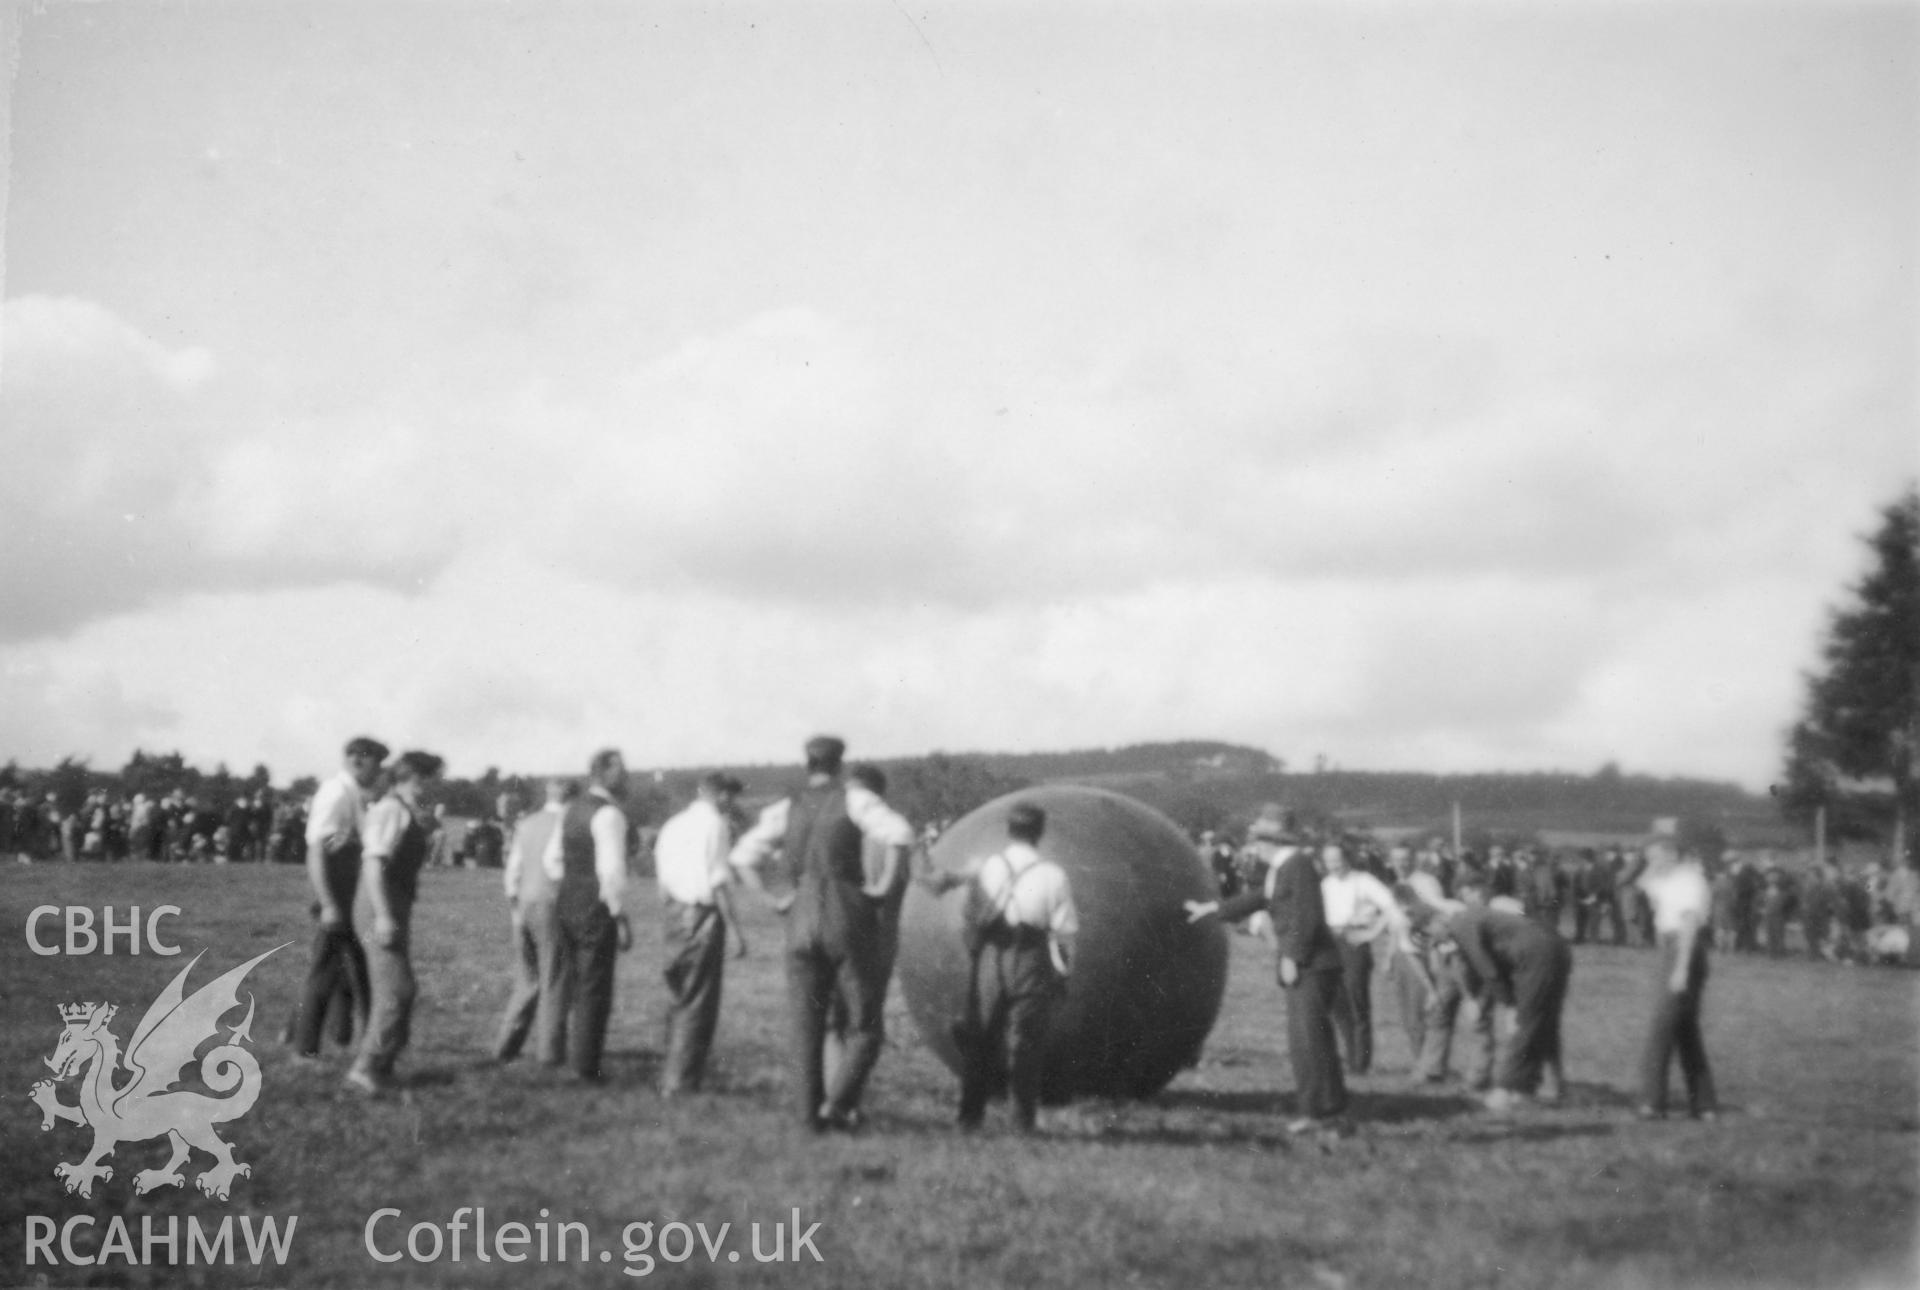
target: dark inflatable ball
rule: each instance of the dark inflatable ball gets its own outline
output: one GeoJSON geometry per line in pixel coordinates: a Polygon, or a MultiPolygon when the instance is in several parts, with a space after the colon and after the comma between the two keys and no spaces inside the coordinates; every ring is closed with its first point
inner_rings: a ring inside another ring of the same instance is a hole
{"type": "MultiPolygon", "coordinates": [[[[1108,791],[1078,786],[1051,786],[1012,793],[977,809],[946,830],[930,852],[934,867],[954,873],[1006,846],[1008,811],[1019,802],[1039,805],[1048,815],[1039,852],[1066,870],[1081,920],[1074,967],[1064,998],[1056,1008],[1045,1051],[1044,1101],[1055,1104],[1078,1097],[1149,1097],[1197,1060],[1219,1009],[1227,977],[1229,938],[1217,919],[1188,924],[1182,902],[1218,898],[1216,881],[1180,829],[1160,813],[1137,801],[1108,791]]],[[[912,1016],[923,1038],[948,1067],[958,1073],[960,1058],[952,1036],[967,1007],[970,961],[961,933],[966,886],[939,895],[916,882],[907,895],[901,926],[900,976],[912,1016]]]]}

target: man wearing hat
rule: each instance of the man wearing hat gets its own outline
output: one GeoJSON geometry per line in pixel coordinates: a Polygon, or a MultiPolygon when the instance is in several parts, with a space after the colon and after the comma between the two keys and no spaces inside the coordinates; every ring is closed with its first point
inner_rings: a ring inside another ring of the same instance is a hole
{"type": "Polygon", "coordinates": [[[695,801],[663,824],[654,846],[656,879],[664,905],[665,981],[669,996],[666,1052],[659,1089],[668,1098],[700,1088],[719,1013],[728,934],[732,929],[736,957],[745,957],[748,946],[733,909],[730,886],[734,876],[728,860],[732,842],[731,806],[743,785],[727,774],[712,771],[700,780],[695,801]]]}
{"type": "Polygon", "coordinates": [[[906,851],[915,840],[911,826],[868,787],[843,781],[844,740],[823,734],[805,745],[807,784],[800,791],[767,807],[731,852],[731,864],[758,885],[757,867],[778,851],[794,880],[795,891],[775,903],[788,914],[786,969],[791,1019],[795,1109],[802,1125],[812,1131],[857,1128],[861,1120],[859,1105],[865,1082],[880,1052],[883,999],[875,987],[885,885],[869,885],[862,863],[865,840],[906,851]],[[845,1056],[830,1087],[825,1079],[823,1046],[831,1001],[837,992],[846,1010],[848,1031],[845,1056]]]}
{"type": "Polygon", "coordinates": [[[1265,908],[1270,914],[1279,957],[1278,976],[1280,987],[1287,992],[1288,1046],[1300,1116],[1287,1126],[1290,1133],[1320,1130],[1337,1133],[1346,1131],[1347,1097],[1336,1042],[1333,1013],[1342,980],[1342,956],[1325,914],[1320,877],[1308,848],[1289,847],[1278,823],[1263,819],[1255,824],[1250,837],[1271,865],[1265,889],[1255,887],[1228,901],[1184,902],[1190,923],[1212,914],[1232,922],[1265,908]]]}
{"type": "Polygon", "coordinates": [[[301,1007],[292,1032],[297,1056],[317,1058],[322,1032],[330,1007],[344,1005],[335,1033],[340,1042],[349,1042],[354,1019],[364,1022],[368,1007],[365,954],[352,924],[352,910],[359,879],[362,855],[361,831],[369,798],[389,750],[376,739],[360,736],[345,744],[343,770],[317,789],[306,825],[307,869],[315,897],[316,935],[301,1007]]]}

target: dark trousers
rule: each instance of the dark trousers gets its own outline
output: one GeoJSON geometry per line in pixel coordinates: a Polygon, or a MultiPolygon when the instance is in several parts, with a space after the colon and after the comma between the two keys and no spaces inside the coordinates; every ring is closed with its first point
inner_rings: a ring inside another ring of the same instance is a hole
{"type": "Polygon", "coordinates": [[[983,948],[975,963],[974,1000],[976,1023],[962,1049],[960,1124],[971,1126],[981,1122],[988,1099],[1003,1085],[1011,1095],[1016,1127],[1029,1131],[1035,1124],[1044,1071],[1043,1062],[1046,1031],[1064,982],[1053,967],[1046,934],[1036,928],[1002,929],[983,948]]]}
{"type": "Polygon", "coordinates": [[[669,1003],[666,1024],[666,1054],[660,1087],[666,1094],[699,1088],[717,1024],[721,1000],[727,928],[718,908],[710,905],[689,905],[668,899],[665,911],[664,939],[668,956],[664,974],[669,1003]]]}
{"type": "Polygon", "coordinates": [[[873,937],[851,936],[831,939],[817,935],[796,936],[789,944],[786,962],[796,1112],[804,1125],[817,1125],[823,1109],[836,1115],[857,1109],[866,1080],[880,1053],[882,1000],[875,986],[873,937]],[[824,1043],[836,995],[845,1017],[844,1057],[837,1066],[831,1088],[826,1081],[824,1043]]]}
{"type": "Polygon", "coordinates": [[[541,995],[537,1022],[543,1052],[556,1051],[564,1045],[573,1071],[584,1080],[601,1080],[606,1030],[612,1007],[618,943],[615,921],[604,905],[596,901],[588,910],[561,911],[555,920],[554,976],[558,987],[541,995]]]}
{"type": "Polygon", "coordinates": [[[1517,1093],[1532,1094],[1538,1086],[1543,1066],[1559,1072],[1562,1064],[1561,1039],[1562,1012],[1571,974],[1572,953],[1565,942],[1555,938],[1547,950],[1528,956],[1515,966],[1513,985],[1515,1016],[1514,1029],[1500,1058],[1496,1086],[1517,1093]]]}
{"type": "Polygon", "coordinates": [[[1348,1072],[1358,1076],[1370,1071],[1372,1052],[1371,984],[1373,968],[1373,957],[1370,944],[1354,945],[1341,941],[1339,947],[1341,961],[1340,988],[1333,1016],[1340,1043],[1345,1053],[1348,1072]]]}
{"type": "MultiPolygon", "coordinates": [[[[495,1048],[496,1059],[509,1062],[518,1055],[534,1026],[542,999],[559,991],[556,913],[551,901],[523,902],[519,910],[513,948],[514,989],[504,1013],[495,1048]]],[[[539,1059],[549,1065],[561,1065],[565,1059],[565,1024],[562,1016],[557,1034],[541,1033],[539,1059]]]]}
{"type": "Polygon", "coordinates": [[[1341,988],[1341,972],[1331,970],[1301,972],[1293,986],[1283,988],[1287,1004],[1288,1050],[1295,1084],[1297,1106],[1302,1115],[1315,1118],[1333,1117],[1346,1111],[1347,1098],[1336,1042],[1333,1015],[1341,988]]]}
{"type": "Polygon", "coordinates": [[[297,1053],[317,1055],[332,1010],[332,1035],[341,1046],[350,1043],[356,1023],[364,1024],[370,1006],[365,952],[350,922],[344,922],[334,928],[316,928],[302,1003],[293,1028],[293,1042],[297,1053]]]}
{"type": "Polygon", "coordinates": [[[1667,1074],[1673,1058],[1677,1054],[1691,1112],[1698,1113],[1717,1110],[1717,1098],[1702,1035],[1701,1020],[1702,997],[1707,976],[1707,949],[1704,939],[1697,939],[1688,969],[1686,988],[1678,993],[1669,988],[1676,965],[1678,942],[1670,933],[1659,937],[1659,974],[1655,982],[1656,1000],[1642,1067],[1642,1104],[1662,1113],[1667,1109],[1667,1074]]]}
{"type": "Polygon", "coordinates": [[[1782,958],[1786,953],[1786,927],[1787,921],[1784,913],[1769,912],[1763,919],[1764,924],[1766,949],[1769,956],[1782,958]]]}
{"type": "MultiPolygon", "coordinates": [[[[879,924],[872,953],[865,960],[871,975],[869,989],[879,1004],[882,1016],[879,1026],[880,1043],[884,1047],[885,1037],[884,1016],[886,999],[898,951],[899,937],[900,901],[890,897],[879,909],[879,924]]],[[[831,1086],[846,1060],[850,1031],[845,1005],[837,991],[830,1002],[824,1051],[824,1071],[826,1082],[831,1086]]]]}

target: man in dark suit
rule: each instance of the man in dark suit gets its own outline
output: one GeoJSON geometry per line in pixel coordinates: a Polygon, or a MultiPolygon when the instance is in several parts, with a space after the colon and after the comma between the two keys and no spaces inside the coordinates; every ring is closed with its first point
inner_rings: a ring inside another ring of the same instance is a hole
{"type": "Polygon", "coordinates": [[[1321,1131],[1346,1132],[1347,1097],[1336,1043],[1333,1012],[1340,989],[1342,960],[1336,939],[1327,923],[1322,902],[1321,879],[1308,847],[1286,846],[1279,827],[1262,820],[1250,837],[1271,867],[1264,887],[1255,886],[1229,901],[1184,902],[1190,923],[1210,915],[1236,922],[1265,907],[1271,916],[1278,952],[1278,981],[1287,994],[1288,1046],[1300,1116],[1287,1126],[1289,1132],[1321,1131]]]}

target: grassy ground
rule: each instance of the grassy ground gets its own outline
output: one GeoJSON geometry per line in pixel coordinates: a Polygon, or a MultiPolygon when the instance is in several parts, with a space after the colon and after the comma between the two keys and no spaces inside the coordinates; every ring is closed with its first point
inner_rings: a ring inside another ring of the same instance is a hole
{"type": "Polygon", "coordinates": [[[1230,992],[1202,1063],[1152,1103],[1064,1108],[1043,1141],[951,1133],[954,1081],[919,1044],[896,991],[889,1008],[890,1039],[868,1099],[874,1128],[862,1137],[801,1141],[786,1126],[779,926],[763,911],[749,917],[753,956],[732,963],[710,1092],[668,1105],[650,1091],[660,1015],[658,934],[649,916],[620,968],[608,1087],[568,1087],[523,1064],[495,1069],[482,1061],[506,990],[504,921],[494,874],[429,873],[415,935],[422,994],[402,1100],[370,1105],[339,1090],[340,1062],[301,1068],[273,1041],[303,973],[307,927],[302,875],[285,869],[43,865],[0,872],[0,1285],[178,1284],[206,1277],[206,1268],[25,1267],[24,1215],[95,1215],[94,1244],[111,1215],[145,1215],[297,1214],[300,1223],[285,1267],[218,1269],[213,1280],[283,1286],[624,1284],[621,1231],[631,1221],[733,1224],[718,1262],[655,1263],[651,1276],[680,1285],[1120,1285],[1366,1287],[1906,1286],[1916,1282],[1917,1063],[1914,973],[1718,958],[1709,990],[1708,1044],[1730,1115],[1715,1125],[1635,1122],[1630,1094],[1652,967],[1641,951],[1580,949],[1566,1035],[1572,1106],[1496,1122],[1455,1091],[1406,1088],[1407,1053],[1384,989],[1376,997],[1378,1074],[1356,1082],[1360,1133],[1325,1145],[1288,1140],[1282,1007],[1266,944],[1236,936],[1230,992]],[[35,905],[181,906],[166,934],[190,954],[206,949],[195,984],[281,941],[298,940],[248,979],[260,1005],[261,1101],[226,1133],[253,1171],[224,1206],[192,1192],[133,1197],[128,1178],[165,1156],[160,1142],[122,1146],[115,1176],[88,1202],[66,1195],[52,1168],[82,1153],[89,1137],[71,1124],[42,1135],[28,1092],[62,1029],[55,1005],[98,998],[121,1004],[120,1035],[186,959],[35,957],[22,932],[35,905]],[[379,1234],[390,1250],[416,1220],[444,1225],[461,1205],[485,1205],[490,1222],[583,1221],[594,1235],[594,1264],[473,1262],[470,1243],[462,1262],[377,1264],[362,1246],[367,1216],[388,1205],[406,1214],[379,1234]],[[755,1263],[748,1225],[760,1222],[763,1253],[796,1208],[823,1261],[755,1263]]]}

